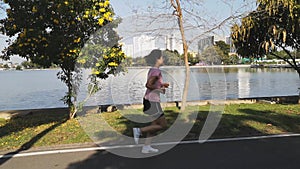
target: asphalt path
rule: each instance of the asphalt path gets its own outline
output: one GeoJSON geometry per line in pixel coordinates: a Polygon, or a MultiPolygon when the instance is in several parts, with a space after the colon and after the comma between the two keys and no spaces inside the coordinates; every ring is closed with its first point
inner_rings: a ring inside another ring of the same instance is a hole
{"type": "MultiPolygon", "coordinates": [[[[47,153],[39,155],[35,155],[8,157],[9,156],[0,158],[1,169],[300,169],[300,136],[294,136],[292,137],[268,138],[222,141],[200,143],[189,143],[177,145],[172,149],[162,154],[147,158],[127,158],[116,155],[104,150],[91,149],[86,151],[82,151],[59,153],[47,153]]],[[[119,148],[125,151],[133,151],[140,152],[140,147],[126,148],[119,148]]],[[[165,145],[157,145],[156,148],[163,149],[165,145]]]]}

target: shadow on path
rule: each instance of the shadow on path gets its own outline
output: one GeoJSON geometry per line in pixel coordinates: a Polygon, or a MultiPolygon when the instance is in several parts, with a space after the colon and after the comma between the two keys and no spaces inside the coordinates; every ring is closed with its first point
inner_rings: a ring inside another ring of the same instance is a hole
{"type": "MultiPolygon", "coordinates": [[[[190,144],[178,145],[168,152],[153,157],[136,159],[123,157],[118,156],[105,151],[98,151],[86,159],[70,164],[68,169],[138,169],[142,168],[145,169],[165,169],[169,168],[174,169],[182,169],[186,168],[191,169],[197,169],[201,168],[210,169],[218,169],[222,168],[227,169],[254,169],[270,169],[268,168],[277,169],[299,169],[299,162],[298,158],[300,154],[299,143],[300,137],[289,137],[287,138],[282,138],[262,139],[242,141],[220,142],[214,143],[190,144]]],[[[134,151],[138,148],[132,148],[123,151],[134,151]]]]}

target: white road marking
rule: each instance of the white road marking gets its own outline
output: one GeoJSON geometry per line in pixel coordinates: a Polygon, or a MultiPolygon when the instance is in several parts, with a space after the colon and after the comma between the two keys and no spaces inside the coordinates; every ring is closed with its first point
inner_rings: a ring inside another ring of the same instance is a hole
{"type": "MultiPolygon", "coordinates": [[[[107,150],[123,148],[133,148],[140,147],[143,145],[141,144],[137,145],[130,145],[110,146],[97,147],[83,148],[70,149],[54,150],[37,152],[33,152],[23,153],[12,154],[0,155],[0,159],[9,158],[23,157],[34,156],[42,155],[59,154],[68,153],[81,152],[96,151],[107,150]]],[[[224,142],[235,141],[254,140],[261,139],[276,138],[293,137],[300,136],[300,134],[283,134],[279,135],[259,136],[247,137],[231,138],[219,139],[199,140],[189,141],[175,142],[155,143],[152,145],[161,146],[166,145],[185,144],[206,143],[224,142]]]]}

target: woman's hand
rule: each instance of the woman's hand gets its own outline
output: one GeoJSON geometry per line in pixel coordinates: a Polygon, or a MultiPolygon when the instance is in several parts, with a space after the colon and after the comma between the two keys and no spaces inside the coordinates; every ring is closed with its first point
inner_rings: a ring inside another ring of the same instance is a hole
{"type": "Polygon", "coordinates": [[[164,88],[168,88],[169,87],[169,83],[163,83],[162,86],[164,88]]]}

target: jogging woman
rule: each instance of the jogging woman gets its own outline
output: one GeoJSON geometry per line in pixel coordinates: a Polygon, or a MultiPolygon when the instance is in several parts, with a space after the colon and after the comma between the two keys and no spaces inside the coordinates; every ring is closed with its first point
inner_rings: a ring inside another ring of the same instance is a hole
{"type": "Polygon", "coordinates": [[[151,147],[152,136],[153,137],[155,133],[166,128],[167,124],[164,113],[161,106],[160,101],[160,93],[165,94],[165,90],[170,85],[167,83],[163,83],[162,73],[159,67],[163,65],[164,63],[163,55],[161,50],[155,49],[146,57],[146,62],[154,66],[148,71],[148,75],[146,85],[145,85],[147,89],[143,99],[143,109],[144,113],[150,116],[153,120],[150,125],[145,127],[139,128],[133,128],[133,133],[135,142],[137,145],[140,136],[145,134],[146,138],[144,145],[142,148],[142,153],[156,153],[160,150],[151,147]]]}

